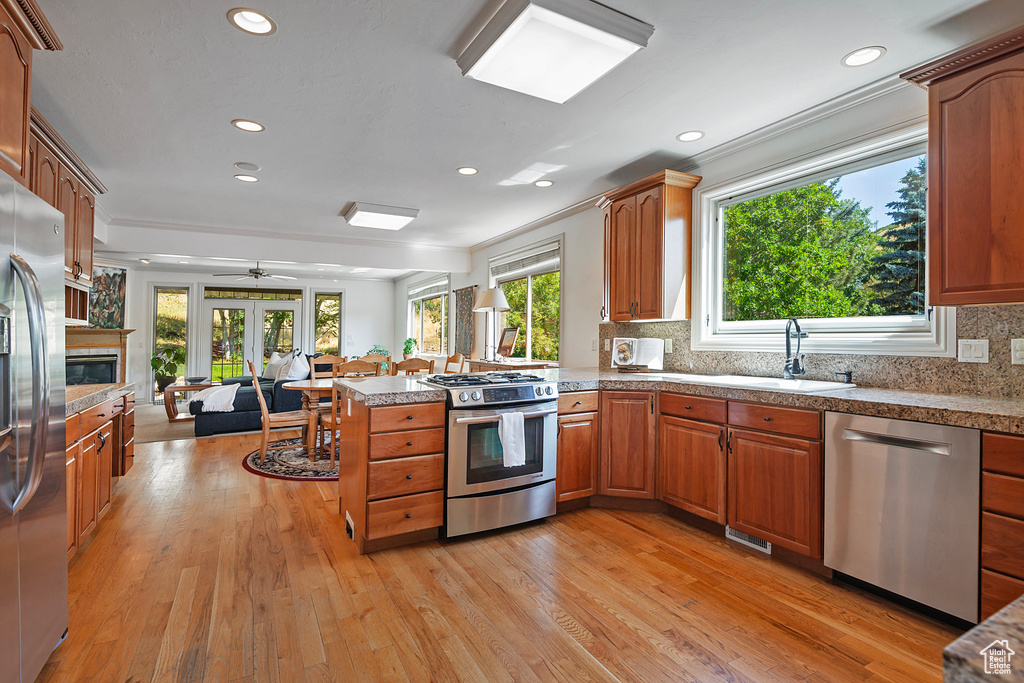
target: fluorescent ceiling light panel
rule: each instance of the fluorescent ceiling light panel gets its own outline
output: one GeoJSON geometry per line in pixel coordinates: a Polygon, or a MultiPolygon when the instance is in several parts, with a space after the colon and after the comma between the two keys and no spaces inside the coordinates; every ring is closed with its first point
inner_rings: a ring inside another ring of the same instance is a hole
{"type": "Polygon", "coordinates": [[[589,0],[507,0],[456,61],[466,76],[557,103],[563,103],[593,83],[638,50],[646,46],[654,27],[589,0]]]}
{"type": "Polygon", "coordinates": [[[352,226],[391,230],[400,230],[418,216],[418,209],[413,209],[356,202],[344,215],[345,220],[352,226]]]}

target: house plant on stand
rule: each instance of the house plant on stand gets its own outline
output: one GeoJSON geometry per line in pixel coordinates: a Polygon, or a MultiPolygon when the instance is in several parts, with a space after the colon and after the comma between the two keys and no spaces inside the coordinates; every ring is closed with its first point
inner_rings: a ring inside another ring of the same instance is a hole
{"type": "Polygon", "coordinates": [[[167,346],[153,354],[150,365],[153,369],[158,391],[162,393],[166,388],[177,380],[178,374],[178,366],[186,363],[186,352],[183,347],[167,346]]]}
{"type": "Polygon", "coordinates": [[[415,355],[417,351],[415,338],[410,337],[404,340],[404,346],[403,350],[404,354],[404,358],[407,359],[415,355]]]}

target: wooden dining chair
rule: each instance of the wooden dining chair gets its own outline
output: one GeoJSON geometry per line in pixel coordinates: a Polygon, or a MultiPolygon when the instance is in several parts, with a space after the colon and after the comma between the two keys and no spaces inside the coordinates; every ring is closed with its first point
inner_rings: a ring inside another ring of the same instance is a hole
{"type": "Polygon", "coordinates": [[[326,355],[310,358],[310,379],[313,380],[327,378],[333,377],[333,370],[336,365],[347,362],[348,358],[346,356],[326,355]],[[317,367],[326,368],[318,371],[317,367]]]}
{"type": "Polygon", "coordinates": [[[308,434],[309,418],[308,412],[304,410],[299,410],[277,413],[270,413],[267,408],[266,401],[259,387],[259,380],[255,366],[252,361],[248,361],[249,368],[254,380],[254,385],[261,413],[262,437],[259,453],[259,463],[263,466],[267,451],[285,448],[290,446],[270,446],[270,430],[276,429],[302,427],[302,444],[308,443],[307,439],[312,435],[308,434]]]}
{"type": "MultiPolygon", "coordinates": [[[[332,470],[334,465],[335,452],[338,441],[338,434],[341,428],[343,412],[340,408],[340,392],[332,382],[331,393],[331,410],[329,416],[323,413],[320,414],[319,432],[320,444],[325,443],[325,432],[330,431],[330,455],[332,470]]],[[[355,359],[332,366],[332,378],[377,376],[379,365],[369,362],[355,359]]]]}
{"type": "Polygon", "coordinates": [[[378,366],[377,376],[381,374],[383,370],[383,365],[387,363],[390,368],[391,360],[391,356],[380,354],[368,354],[359,358],[359,359],[367,362],[376,363],[378,366]]]}
{"type": "Polygon", "coordinates": [[[445,363],[444,370],[445,375],[455,373],[462,374],[465,363],[465,359],[462,353],[455,353],[447,358],[445,363]]]}
{"type": "Polygon", "coordinates": [[[415,374],[420,372],[433,373],[434,369],[435,361],[414,357],[402,361],[396,362],[391,364],[392,371],[391,372],[392,376],[397,376],[400,372],[404,372],[406,376],[415,374]]]}

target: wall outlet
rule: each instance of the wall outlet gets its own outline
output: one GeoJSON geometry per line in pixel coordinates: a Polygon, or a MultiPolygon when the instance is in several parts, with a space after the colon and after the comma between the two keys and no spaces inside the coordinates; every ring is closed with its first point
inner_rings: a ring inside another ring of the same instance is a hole
{"type": "Polygon", "coordinates": [[[673,353],[673,341],[670,337],[669,339],[664,339],[665,345],[664,349],[665,353],[673,353]]]}
{"type": "Polygon", "coordinates": [[[611,339],[607,338],[604,341],[604,350],[606,351],[610,351],[611,349],[611,339]]]}
{"type": "Polygon", "coordinates": [[[979,363],[989,363],[989,358],[988,339],[976,340],[962,339],[958,341],[958,361],[962,362],[979,363]]]}
{"type": "Polygon", "coordinates": [[[592,351],[597,351],[598,347],[598,340],[596,339],[592,339],[592,351]]]}
{"type": "Polygon", "coordinates": [[[1010,340],[1011,348],[1011,364],[1018,365],[1024,365],[1024,339],[1019,338],[1010,340]]]}

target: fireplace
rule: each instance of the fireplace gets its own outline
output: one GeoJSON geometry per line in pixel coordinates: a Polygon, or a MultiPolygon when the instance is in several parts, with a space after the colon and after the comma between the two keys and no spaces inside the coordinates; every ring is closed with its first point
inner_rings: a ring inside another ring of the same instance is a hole
{"type": "Polygon", "coordinates": [[[80,356],[66,356],[66,385],[95,384],[110,384],[118,382],[119,359],[117,355],[82,355],[80,356]]]}

